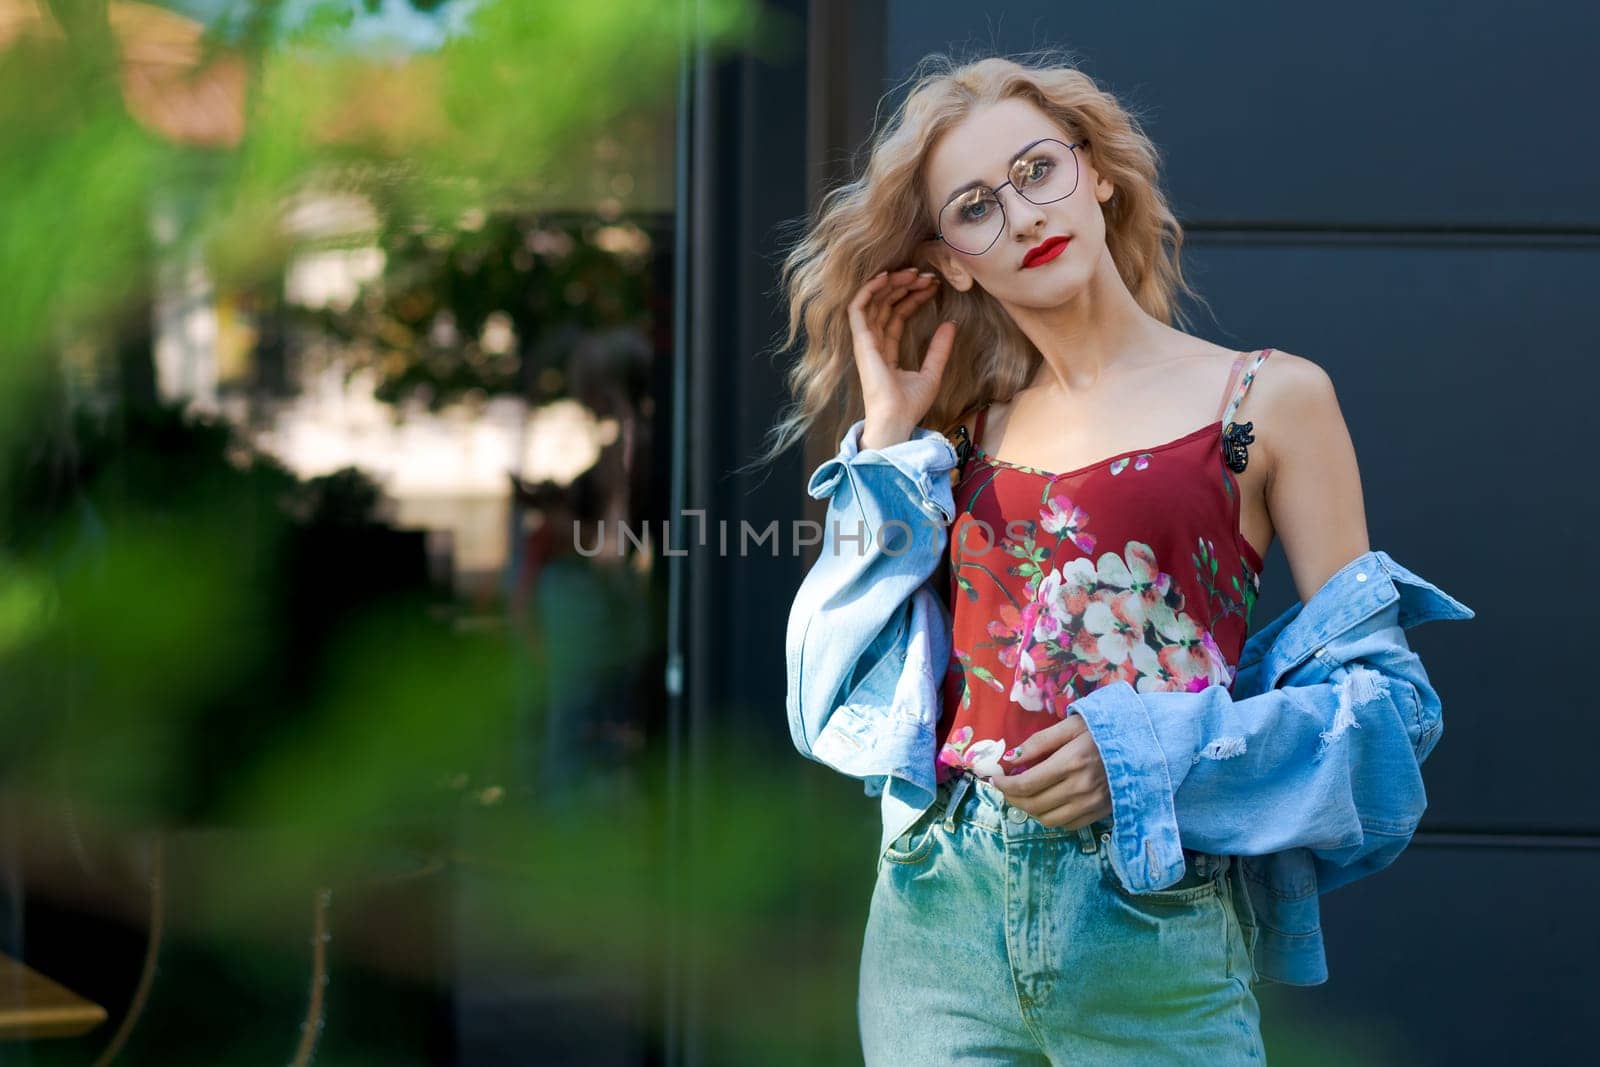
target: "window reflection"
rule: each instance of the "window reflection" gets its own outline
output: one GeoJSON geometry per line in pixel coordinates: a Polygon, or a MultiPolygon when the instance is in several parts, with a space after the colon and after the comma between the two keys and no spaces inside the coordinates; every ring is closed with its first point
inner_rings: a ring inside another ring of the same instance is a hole
{"type": "MultiPolygon", "coordinates": [[[[618,949],[591,960],[588,903],[545,899],[587,857],[550,844],[557,811],[579,820],[646,818],[642,760],[660,710],[660,569],[643,553],[577,554],[572,524],[641,525],[659,505],[652,479],[669,332],[673,117],[669,95],[607,67],[653,16],[645,5],[604,35],[552,42],[504,2],[362,3],[348,31],[260,24],[261,4],[110,2],[101,21],[59,22],[68,5],[0,0],[0,96],[39,87],[38,112],[0,106],[0,158],[38,165],[30,176],[0,161],[6,292],[24,292],[22,264],[47,281],[0,305],[0,726],[0,1009],[48,978],[70,997],[75,1029],[3,1031],[53,1063],[49,1040],[76,1040],[117,1062],[514,1062],[535,1038],[606,1020],[592,1047],[641,1052],[659,922],[639,908],[617,919],[618,949]],[[545,50],[577,60],[597,81],[565,102],[537,98],[545,50]],[[432,55],[478,5],[493,17],[455,53],[432,55]],[[283,43],[301,33],[338,43],[306,62],[283,43]]],[[[639,870],[609,880],[612,900],[650,901],[653,874],[639,870]]],[[[676,45],[645,33],[670,61],[676,45]]]]}

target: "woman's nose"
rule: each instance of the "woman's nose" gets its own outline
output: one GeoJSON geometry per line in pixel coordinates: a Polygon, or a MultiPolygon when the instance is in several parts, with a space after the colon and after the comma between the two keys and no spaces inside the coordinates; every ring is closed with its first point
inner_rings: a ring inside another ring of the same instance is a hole
{"type": "Polygon", "coordinates": [[[1013,191],[1007,190],[1012,193],[1011,202],[1005,206],[1016,237],[1020,239],[1036,238],[1042,231],[1046,218],[1044,210],[1013,191]]]}

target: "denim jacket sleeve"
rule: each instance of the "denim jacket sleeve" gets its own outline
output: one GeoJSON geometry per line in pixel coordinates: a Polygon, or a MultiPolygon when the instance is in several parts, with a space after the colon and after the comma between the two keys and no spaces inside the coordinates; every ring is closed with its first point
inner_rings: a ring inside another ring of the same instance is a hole
{"type": "Polygon", "coordinates": [[[1125,887],[1146,893],[1175,883],[1185,871],[1183,848],[1242,857],[1308,852],[1315,877],[1312,896],[1386,867],[1408,844],[1427,803],[1420,770],[1442,729],[1440,700],[1404,631],[1427,619],[1473,617],[1472,610],[1375,549],[1347,563],[1304,605],[1296,604],[1249,643],[1271,646],[1264,660],[1252,664],[1248,648],[1232,688],[1215,685],[1196,692],[1137,692],[1124,681],[1105,686],[1073,701],[1101,751],[1113,803],[1111,864],[1125,887]]]}
{"type": "Polygon", "coordinates": [[[804,756],[865,782],[867,795],[879,795],[889,774],[933,792],[934,767],[925,759],[936,723],[928,718],[939,705],[938,687],[950,655],[948,611],[930,583],[946,547],[954,506],[948,472],[956,466],[956,453],[941,433],[919,427],[910,440],[877,450],[859,447],[865,420],[857,420],[842,439],[838,454],[817,468],[807,486],[811,497],[829,499],[820,555],[806,575],[791,606],[786,635],[787,715],[794,744],[804,756]]]}

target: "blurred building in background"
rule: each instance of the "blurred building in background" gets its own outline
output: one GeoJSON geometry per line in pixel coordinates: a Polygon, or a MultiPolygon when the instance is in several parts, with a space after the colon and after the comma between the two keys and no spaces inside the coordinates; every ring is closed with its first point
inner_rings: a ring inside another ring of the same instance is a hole
{"type": "MultiPolygon", "coordinates": [[[[118,610],[98,585],[77,610],[103,619],[97,636],[22,630],[3,673],[12,694],[45,686],[73,733],[15,739],[0,903],[0,1061],[36,1063],[119,1062],[519,1062],[534,1043],[638,1063],[659,1040],[660,984],[649,963],[575,966],[552,938],[510,932],[539,896],[536,856],[471,844],[460,818],[548,818],[645,804],[644,745],[664,724],[664,567],[611,532],[600,555],[577,553],[574,527],[641,526],[665,507],[662,444],[670,406],[677,113],[670,91],[683,48],[644,36],[667,88],[574,81],[487,118],[498,102],[474,83],[517,56],[631,49],[645,19],[527,25],[528,8],[463,0],[256,4],[216,0],[87,4],[0,0],[0,73],[42,88],[39,106],[0,106],[0,154],[24,151],[23,132],[131,187],[125,214],[59,238],[132,249],[92,318],[21,335],[54,370],[38,376],[40,448],[16,450],[12,513],[33,515],[43,532],[9,531],[0,559],[26,573],[62,537],[86,546],[96,572],[124,568],[150,598],[118,610]],[[451,138],[472,138],[490,159],[548,140],[558,163],[502,176],[448,157],[451,138]],[[207,677],[135,706],[76,683],[104,659],[108,692],[174,669],[207,677]],[[179,917],[195,909],[226,911],[251,960],[218,981],[228,941],[179,917]],[[103,113],[57,110],[44,72],[68,62],[103,113]],[[159,512],[172,527],[161,566],[132,557],[136,524],[159,512]],[[108,739],[138,719],[122,758],[142,769],[116,789],[98,773],[108,739]],[[182,617],[159,654],[134,652],[144,607],[182,617]],[[296,69],[339,79],[345,102],[293,84],[296,69]],[[355,807],[315,800],[349,788],[370,792],[355,807]],[[446,158],[422,160],[404,145],[433,138],[446,158]],[[267,918],[302,893],[301,923],[267,918]],[[575,93],[567,128],[539,125],[575,93]],[[242,881],[277,864],[306,868],[242,881]],[[59,763],[66,777],[21,772],[59,763]]],[[[56,240],[40,218],[34,260],[56,240]]],[[[28,202],[13,201],[9,225],[26,225],[28,202]]]]}

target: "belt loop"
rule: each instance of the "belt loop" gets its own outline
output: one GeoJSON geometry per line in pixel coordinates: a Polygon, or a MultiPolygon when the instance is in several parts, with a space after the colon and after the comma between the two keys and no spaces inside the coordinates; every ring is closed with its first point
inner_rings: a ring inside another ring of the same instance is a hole
{"type": "Polygon", "coordinates": [[[944,826],[947,832],[953,832],[955,828],[956,818],[960,804],[972,780],[970,773],[963,773],[957,781],[951,793],[947,808],[947,815],[944,826]]]}
{"type": "Polygon", "coordinates": [[[1079,828],[1077,832],[1080,844],[1080,851],[1084,854],[1093,854],[1098,850],[1098,844],[1093,825],[1087,825],[1079,828]]]}

